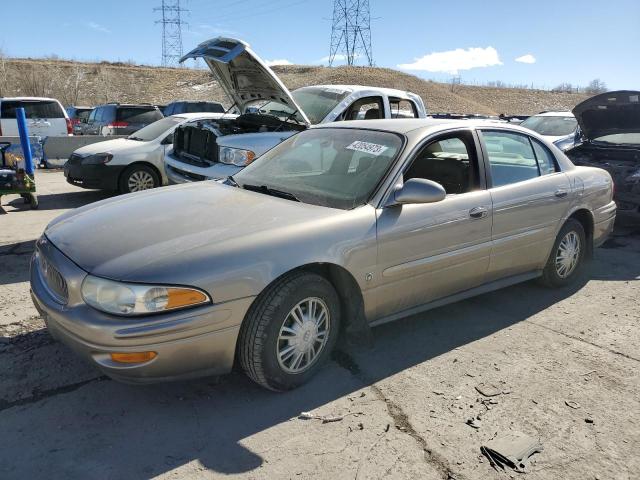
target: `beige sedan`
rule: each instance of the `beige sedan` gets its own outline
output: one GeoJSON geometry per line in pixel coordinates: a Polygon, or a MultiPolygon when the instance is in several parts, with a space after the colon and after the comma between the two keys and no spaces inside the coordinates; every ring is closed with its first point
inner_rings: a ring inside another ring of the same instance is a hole
{"type": "Polygon", "coordinates": [[[403,120],[393,119],[333,123],[301,132],[280,144],[224,183],[202,182],[137,193],[92,204],[63,215],[51,223],[39,241],[30,269],[34,302],[43,315],[52,334],[114,378],[129,382],[150,382],[226,373],[237,361],[252,379],[271,390],[288,390],[304,383],[323,365],[340,335],[357,335],[369,327],[512,284],[536,278],[553,288],[575,281],[593,250],[611,233],[616,213],[610,174],[600,169],[574,166],[557,148],[529,130],[509,125],[477,121],[403,120]]]}

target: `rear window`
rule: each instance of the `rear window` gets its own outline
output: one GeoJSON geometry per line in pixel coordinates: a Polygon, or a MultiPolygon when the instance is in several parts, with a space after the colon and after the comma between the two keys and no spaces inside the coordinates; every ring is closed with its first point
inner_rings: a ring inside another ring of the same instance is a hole
{"type": "Polygon", "coordinates": [[[194,113],[205,112],[220,113],[224,113],[224,109],[222,105],[218,103],[204,102],[185,103],[182,109],[178,108],[178,110],[181,110],[181,113],[194,113]]]}
{"type": "Polygon", "coordinates": [[[117,111],[117,121],[125,121],[131,123],[144,123],[148,124],[163,118],[163,116],[160,111],[152,107],[147,108],[141,107],[120,107],[117,111]]]}
{"type": "Polygon", "coordinates": [[[16,119],[16,109],[20,107],[24,107],[26,117],[30,119],[43,118],[65,118],[62,107],[56,101],[3,101],[1,105],[0,114],[1,118],[16,119]]]}

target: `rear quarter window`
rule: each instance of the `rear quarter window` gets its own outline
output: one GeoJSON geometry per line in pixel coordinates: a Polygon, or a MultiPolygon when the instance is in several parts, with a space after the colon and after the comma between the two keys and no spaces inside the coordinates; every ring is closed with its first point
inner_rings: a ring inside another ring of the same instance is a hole
{"type": "Polygon", "coordinates": [[[65,118],[64,112],[60,104],[54,101],[3,101],[0,108],[0,117],[6,119],[16,119],[16,109],[20,107],[24,107],[26,117],[30,119],[39,118],[65,118]]]}
{"type": "Polygon", "coordinates": [[[132,108],[125,107],[121,108],[118,108],[117,117],[117,121],[125,121],[131,123],[144,123],[149,124],[164,117],[160,112],[160,111],[154,108],[146,108],[134,107],[132,108]]]}

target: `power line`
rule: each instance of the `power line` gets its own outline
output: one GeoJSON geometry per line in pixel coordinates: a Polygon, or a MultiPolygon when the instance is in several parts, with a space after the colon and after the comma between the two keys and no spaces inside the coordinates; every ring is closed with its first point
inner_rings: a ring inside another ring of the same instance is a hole
{"type": "Polygon", "coordinates": [[[337,56],[343,56],[348,65],[354,65],[356,58],[364,57],[369,65],[374,66],[371,44],[370,13],[369,0],[334,0],[332,26],[330,44],[329,65],[332,65],[337,56]]]}
{"type": "Polygon", "coordinates": [[[182,26],[187,24],[182,19],[181,14],[189,11],[180,6],[180,0],[162,0],[161,6],[153,9],[161,12],[161,19],[154,22],[162,24],[162,65],[168,67],[176,67],[180,65],[178,60],[183,56],[182,35],[182,26]]]}

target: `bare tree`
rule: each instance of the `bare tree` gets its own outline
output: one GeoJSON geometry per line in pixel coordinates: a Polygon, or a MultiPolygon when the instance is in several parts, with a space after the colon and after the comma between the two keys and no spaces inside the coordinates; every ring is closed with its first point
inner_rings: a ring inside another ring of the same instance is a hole
{"type": "Polygon", "coordinates": [[[592,95],[596,95],[607,91],[607,87],[605,83],[597,78],[589,83],[585,89],[585,93],[592,95]]]}
{"type": "Polygon", "coordinates": [[[565,82],[555,87],[551,90],[552,92],[561,93],[571,93],[576,92],[579,90],[578,89],[574,87],[571,83],[565,82]]]}
{"type": "Polygon", "coordinates": [[[6,57],[0,48],[0,97],[6,96],[8,91],[8,69],[6,57]]]}

